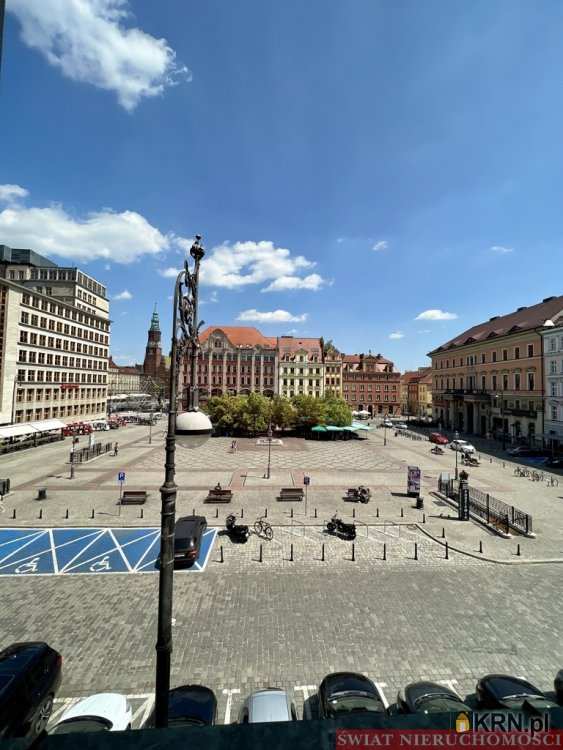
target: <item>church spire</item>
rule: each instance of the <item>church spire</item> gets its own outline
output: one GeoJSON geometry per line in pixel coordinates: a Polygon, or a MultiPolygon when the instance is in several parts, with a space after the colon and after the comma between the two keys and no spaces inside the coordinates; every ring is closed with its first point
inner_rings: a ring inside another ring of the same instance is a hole
{"type": "Polygon", "coordinates": [[[151,320],[150,331],[156,331],[160,332],[159,319],[156,302],[154,308],[154,309],[151,320]]]}

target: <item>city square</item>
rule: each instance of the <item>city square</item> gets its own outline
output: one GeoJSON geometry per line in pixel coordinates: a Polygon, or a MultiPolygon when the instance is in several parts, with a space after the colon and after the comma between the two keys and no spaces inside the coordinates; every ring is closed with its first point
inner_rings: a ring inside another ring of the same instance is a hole
{"type": "MultiPolygon", "coordinates": [[[[199,449],[177,451],[178,515],[202,514],[217,533],[203,570],[174,572],[172,685],[194,682],[211,686],[218,697],[220,723],[234,721],[243,699],[254,690],[274,685],[292,690],[301,717],[315,717],[316,688],[325,673],[342,670],[361,671],[379,683],[390,705],[402,684],[424,678],[445,682],[463,695],[471,694],[480,674],[498,671],[526,676],[547,691],[563,657],[558,631],[558,607],[550,592],[560,573],[563,551],[560,524],[549,522],[559,510],[563,492],[514,476],[514,463],[481,452],[482,464],[470,474],[475,484],[533,514],[535,539],[517,535],[505,540],[473,521],[459,522],[454,508],[433,494],[441,471],[455,472],[455,452],[434,456],[427,441],[413,441],[388,433],[374,427],[366,440],[318,441],[289,438],[272,447],[271,479],[265,479],[267,448],[255,439],[240,440],[235,454],[228,438],[213,438],[199,449]],[[262,542],[253,534],[245,545],[234,545],[223,532],[228,512],[249,524],[266,513],[275,533],[272,542],[262,542]],[[324,533],[325,523],[335,512],[358,526],[354,545],[324,533]],[[423,511],[406,494],[407,464],[422,468],[423,511]],[[302,486],[304,475],[311,478],[306,502],[280,502],[276,498],[282,486],[302,486]],[[234,492],[229,505],[204,504],[207,491],[218,483],[234,492]],[[355,484],[369,486],[373,495],[367,504],[345,502],[345,488],[355,484]]],[[[46,638],[64,655],[64,678],[52,720],[80,696],[110,690],[130,695],[138,727],[153,706],[158,577],[153,566],[114,574],[101,564],[113,547],[95,549],[59,575],[35,573],[24,566],[34,556],[24,549],[7,558],[0,545],[0,580],[6,604],[0,625],[3,640],[46,638]]],[[[0,529],[74,529],[95,534],[106,529],[148,531],[156,548],[159,524],[164,426],[160,421],[148,442],[148,427],[131,425],[118,431],[119,455],[109,453],[77,467],[70,480],[67,441],[35,449],[3,459],[12,478],[11,493],[5,497],[0,529]],[[143,507],[119,505],[119,471],[126,471],[125,488],[146,488],[150,497],[143,507]],[[47,500],[36,500],[39,487],[47,488],[47,500]]]]}

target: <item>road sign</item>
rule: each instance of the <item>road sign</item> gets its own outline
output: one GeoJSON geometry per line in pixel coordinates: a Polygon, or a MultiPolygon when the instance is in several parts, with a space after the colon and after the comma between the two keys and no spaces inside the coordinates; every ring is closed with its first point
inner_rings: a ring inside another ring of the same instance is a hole
{"type": "Polygon", "coordinates": [[[118,474],[118,481],[122,482],[125,481],[125,476],[126,476],[124,471],[120,471],[118,474]]]}
{"type": "Polygon", "coordinates": [[[303,478],[303,482],[305,486],[310,485],[310,477],[305,475],[303,478]]]}

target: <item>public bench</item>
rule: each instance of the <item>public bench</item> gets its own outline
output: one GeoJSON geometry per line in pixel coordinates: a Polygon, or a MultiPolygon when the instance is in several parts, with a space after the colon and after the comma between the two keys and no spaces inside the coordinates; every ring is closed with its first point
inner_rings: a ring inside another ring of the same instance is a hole
{"type": "Polygon", "coordinates": [[[146,491],[124,491],[121,500],[121,505],[136,505],[145,503],[148,495],[146,491]]]}
{"type": "Polygon", "coordinates": [[[291,487],[289,488],[282,488],[278,497],[278,501],[302,501],[304,496],[304,492],[302,488],[298,487],[291,487]]]}
{"type": "Polygon", "coordinates": [[[204,501],[206,503],[230,503],[232,499],[233,494],[230,489],[221,489],[213,488],[209,490],[209,491],[207,496],[204,501]]]}

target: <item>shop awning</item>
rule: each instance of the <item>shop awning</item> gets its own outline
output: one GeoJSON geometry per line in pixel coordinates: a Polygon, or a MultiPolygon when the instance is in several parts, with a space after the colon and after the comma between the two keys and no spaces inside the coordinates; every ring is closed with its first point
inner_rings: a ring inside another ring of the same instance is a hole
{"type": "Polygon", "coordinates": [[[47,420],[38,421],[27,423],[31,426],[37,430],[37,431],[42,432],[54,430],[61,429],[65,427],[65,423],[60,420],[56,419],[49,419],[47,420]]]}
{"type": "Polygon", "coordinates": [[[32,434],[38,431],[29,423],[24,424],[17,424],[1,427],[0,428],[0,439],[4,439],[32,434]]]}

